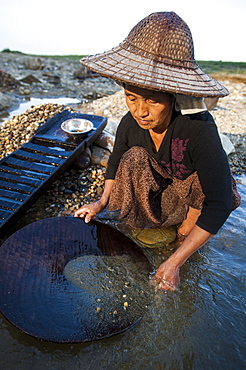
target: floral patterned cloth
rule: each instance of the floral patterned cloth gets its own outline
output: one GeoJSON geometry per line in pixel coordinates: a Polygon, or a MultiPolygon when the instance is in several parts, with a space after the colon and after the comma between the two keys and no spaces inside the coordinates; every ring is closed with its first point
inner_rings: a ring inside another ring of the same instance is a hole
{"type": "Polygon", "coordinates": [[[171,176],[163,166],[150,156],[146,149],[135,146],[128,150],[122,157],[116,176],[114,186],[112,190],[108,207],[108,211],[114,211],[120,209],[120,219],[133,228],[163,228],[180,223],[184,220],[189,206],[194,208],[201,209],[203,204],[204,196],[196,173],[191,174],[188,178],[183,181],[171,176]]]}
{"type": "Polygon", "coordinates": [[[184,158],[184,153],[186,150],[187,145],[190,139],[186,139],[184,140],[177,138],[171,140],[171,155],[172,161],[168,163],[168,164],[163,161],[160,162],[165,165],[173,175],[173,176],[177,178],[182,179],[184,174],[190,174],[192,170],[187,170],[186,166],[182,163],[182,162],[184,158]]]}

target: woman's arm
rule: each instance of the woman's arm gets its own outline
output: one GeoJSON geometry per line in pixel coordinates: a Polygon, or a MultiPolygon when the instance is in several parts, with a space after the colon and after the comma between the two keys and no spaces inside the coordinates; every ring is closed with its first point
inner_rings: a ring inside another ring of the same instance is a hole
{"type": "Polygon", "coordinates": [[[163,263],[159,267],[156,272],[155,277],[158,283],[158,288],[168,291],[174,291],[177,287],[180,281],[179,274],[179,270],[181,266],[185,263],[190,256],[200,248],[214,235],[208,232],[196,225],[195,225],[187,237],[177,250],[163,263]]]}
{"type": "Polygon", "coordinates": [[[104,191],[100,199],[97,201],[93,203],[86,205],[84,205],[76,211],[74,216],[77,217],[84,218],[84,220],[87,224],[97,213],[100,213],[107,205],[109,198],[114,182],[114,180],[110,179],[109,179],[105,181],[104,191]]]}

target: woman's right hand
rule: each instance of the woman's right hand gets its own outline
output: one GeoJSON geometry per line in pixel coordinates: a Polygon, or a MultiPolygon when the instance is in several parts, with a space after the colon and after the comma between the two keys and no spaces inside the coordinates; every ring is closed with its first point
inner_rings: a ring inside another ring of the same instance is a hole
{"type": "Polygon", "coordinates": [[[84,218],[85,223],[87,223],[97,214],[104,210],[104,209],[107,205],[112,188],[114,183],[114,179],[107,179],[105,182],[104,191],[100,199],[97,201],[87,205],[84,205],[75,212],[74,216],[77,217],[84,218]]]}
{"type": "Polygon", "coordinates": [[[100,201],[100,200],[90,204],[84,205],[76,211],[74,215],[75,217],[84,218],[85,223],[88,223],[96,214],[101,212],[104,208],[104,207],[100,201]]]}

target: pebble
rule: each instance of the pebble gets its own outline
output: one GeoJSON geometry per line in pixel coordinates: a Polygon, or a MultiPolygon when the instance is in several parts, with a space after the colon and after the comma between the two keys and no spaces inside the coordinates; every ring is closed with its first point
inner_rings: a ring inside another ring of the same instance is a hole
{"type": "Polygon", "coordinates": [[[35,133],[38,128],[50,118],[64,109],[67,109],[67,107],[63,105],[54,104],[48,103],[50,104],[44,104],[37,106],[33,106],[28,110],[21,114],[12,117],[11,119],[4,121],[2,125],[0,125],[0,158],[3,158],[17,149],[22,145],[30,140],[35,133]]]}
{"type": "Polygon", "coordinates": [[[45,208],[45,217],[61,216],[68,215],[73,215],[75,211],[83,205],[98,200],[102,194],[104,185],[106,168],[99,166],[90,166],[82,171],[72,167],[69,172],[62,174],[59,179],[54,182],[51,187],[40,199],[40,203],[46,203],[45,208]]]}

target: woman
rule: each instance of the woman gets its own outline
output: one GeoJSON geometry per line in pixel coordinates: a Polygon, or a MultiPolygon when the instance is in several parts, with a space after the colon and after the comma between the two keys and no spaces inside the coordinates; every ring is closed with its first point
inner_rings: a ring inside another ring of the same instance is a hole
{"type": "Polygon", "coordinates": [[[220,141],[216,126],[211,115],[207,111],[202,97],[224,96],[229,93],[222,85],[205,74],[194,61],[194,51],[191,33],[185,22],[173,12],[152,13],[136,25],[120,45],[107,52],[81,59],[81,63],[100,74],[112,78],[123,85],[129,111],[122,120],[118,128],[113,152],[109,160],[104,191],[100,200],[77,210],[74,216],[84,218],[87,223],[107,206],[111,210],[120,209],[120,218],[134,228],[164,228],[171,225],[180,225],[177,232],[185,237],[179,248],[163,263],[159,267],[155,275],[159,288],[171,291],[175,290],[179,283],[179,270],[186,260],[215,234],[226,220],[230,213],[239,203],[239,197],[235,189],[235,183],[231,176],[227,158],[220,141]]]}

